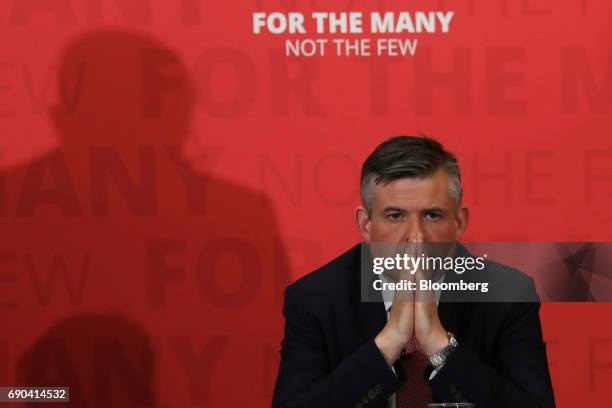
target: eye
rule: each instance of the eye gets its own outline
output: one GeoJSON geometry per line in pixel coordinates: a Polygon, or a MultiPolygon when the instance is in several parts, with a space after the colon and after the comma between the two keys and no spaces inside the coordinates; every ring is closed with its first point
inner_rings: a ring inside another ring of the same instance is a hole
{"type": "Polygon", "coordinates": [[[438,212],[428,212],[426,213],[425,214],[425,218],[429,220],[437,220],[441,218],[442,218],[442,214],[438,212]]]}
{"type": "Polygon", "coordinates": [[[394,212],[391,212],[386,215],[386,218],[392,221],[396,221],[400,220],[403,216],[404,215],[400,212],[396,212],[398,211],[394,212]]]}

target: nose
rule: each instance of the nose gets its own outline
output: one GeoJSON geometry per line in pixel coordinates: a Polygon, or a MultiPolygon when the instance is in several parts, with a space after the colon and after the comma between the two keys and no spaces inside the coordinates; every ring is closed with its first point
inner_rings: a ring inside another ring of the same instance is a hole
{"type": "Polygon", "coordinates": [[[409,217],[407,222],[404,241],[407,242],[424,242],[425,238],[425,232],[423,226],[421,217],[415,214],[409,217]]]}

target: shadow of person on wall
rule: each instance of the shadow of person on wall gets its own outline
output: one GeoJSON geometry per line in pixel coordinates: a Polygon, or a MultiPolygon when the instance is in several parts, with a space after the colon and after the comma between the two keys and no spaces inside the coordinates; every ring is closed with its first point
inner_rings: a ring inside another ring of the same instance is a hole
{"type": "MultiPolygon", "coordinates": [[[[17,366],[17,375],[19,383],[30,387],[69,387],[69,406],[84,407],[157,407],[153,391],[154,385],[154,356],[152,347],[145,332],[129,319],[117,314],[85,314],[71,317],[52,326],[20,359],[17,366]]],[[[27,406],[40,407],[41,403],[37,402],[27,406]]],[[[56,402],[47,406],[59,406],[56,402]]]]}
{"type": "MultiPolygon", "coordinates": [[[[232,396],[208,394],[211,379],[234,375],[234,368],[248,360],[255,361],[243,369],[244,379],[259,382],[262,370],[266,344],[275,344],[282,333],[280,301],[290,274],[272,206],[262,194],[213,174],[215,165],[222,161],[236,162],[229,145],[220,142],[230,137],[240,143],[244,135],[225,135],[222,123],[208,129],[205,137],[194,131],[193,120],[198,92],[198,78],[193,78],[177,53],[151,36],[118,29],[105,29],[81,34],[69,42],[61,56],[58,71],[58,101],[49,109],[60,144],[55,149],[23,165],[0,173],[5,213],[0,251],[18,254],[11,266],[17,274],[25,269],[33,278],[32,286],[23,288],[23,301],[6,313],[18,316],[6,329],[25,334],[11,346],[19,351],[36,333],[23,327],[29,315],[37,315],[43,306],[46,315],[59,319],[74,314],[74,306],[84,310],[118,310],[137,319],[154,338],[171,332],[197,351],[210,337],[223,338],[223,365],[216,359],[198,361],[200,375],[190,375],[183,385],[184,374],[162,369],[162,387],[189,391],[193,403],[214,403],[216,397],[231,401],[232,396]]],[[[69,323],[75,332],[88,330],[95,322],[83,317],[69,323]]]]}

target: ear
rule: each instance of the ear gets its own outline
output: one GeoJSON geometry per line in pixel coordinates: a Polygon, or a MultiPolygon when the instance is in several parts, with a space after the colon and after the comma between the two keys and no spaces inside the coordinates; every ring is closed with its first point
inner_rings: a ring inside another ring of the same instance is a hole
{"type": "Polygon", "coordinates": [[[456,234],[456,241],[460,241],[467,227],[469,220],[469,211],[467,207],[461,207],[457,213],[455,221],[457,225],[456,234]]]}
{"type": "Polygon", "coordinates": [[[362,237],[365,242],[370,242],[371,235],[370,234],[371,225],[371,221],[367,211],[363,206],[358,206],[355,211],[355,217],[357,226],[362,236],[362,237]]]}

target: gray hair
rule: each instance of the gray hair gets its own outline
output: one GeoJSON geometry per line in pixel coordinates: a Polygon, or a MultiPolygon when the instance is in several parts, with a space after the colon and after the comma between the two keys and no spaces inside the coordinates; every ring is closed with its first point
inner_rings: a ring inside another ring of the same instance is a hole
{"type": "Polygon", "coordinates": [[[435,140],[427,137],[407,136],[397,136],[389,139],[378,146],[364,162],[361,170],[360,195],[367,212],[371,215],[373,190],[375,185],[381,183],[386,184],[392,181],[403,178],[425,178],[431,176],[440,169],[444,170],[449,177],[449,194],[454,201],[458,210],[461,204],[463,193],[461,182],[461,172],[457,160],[453,154],[445,150],[443,146],[435,140]]]}

